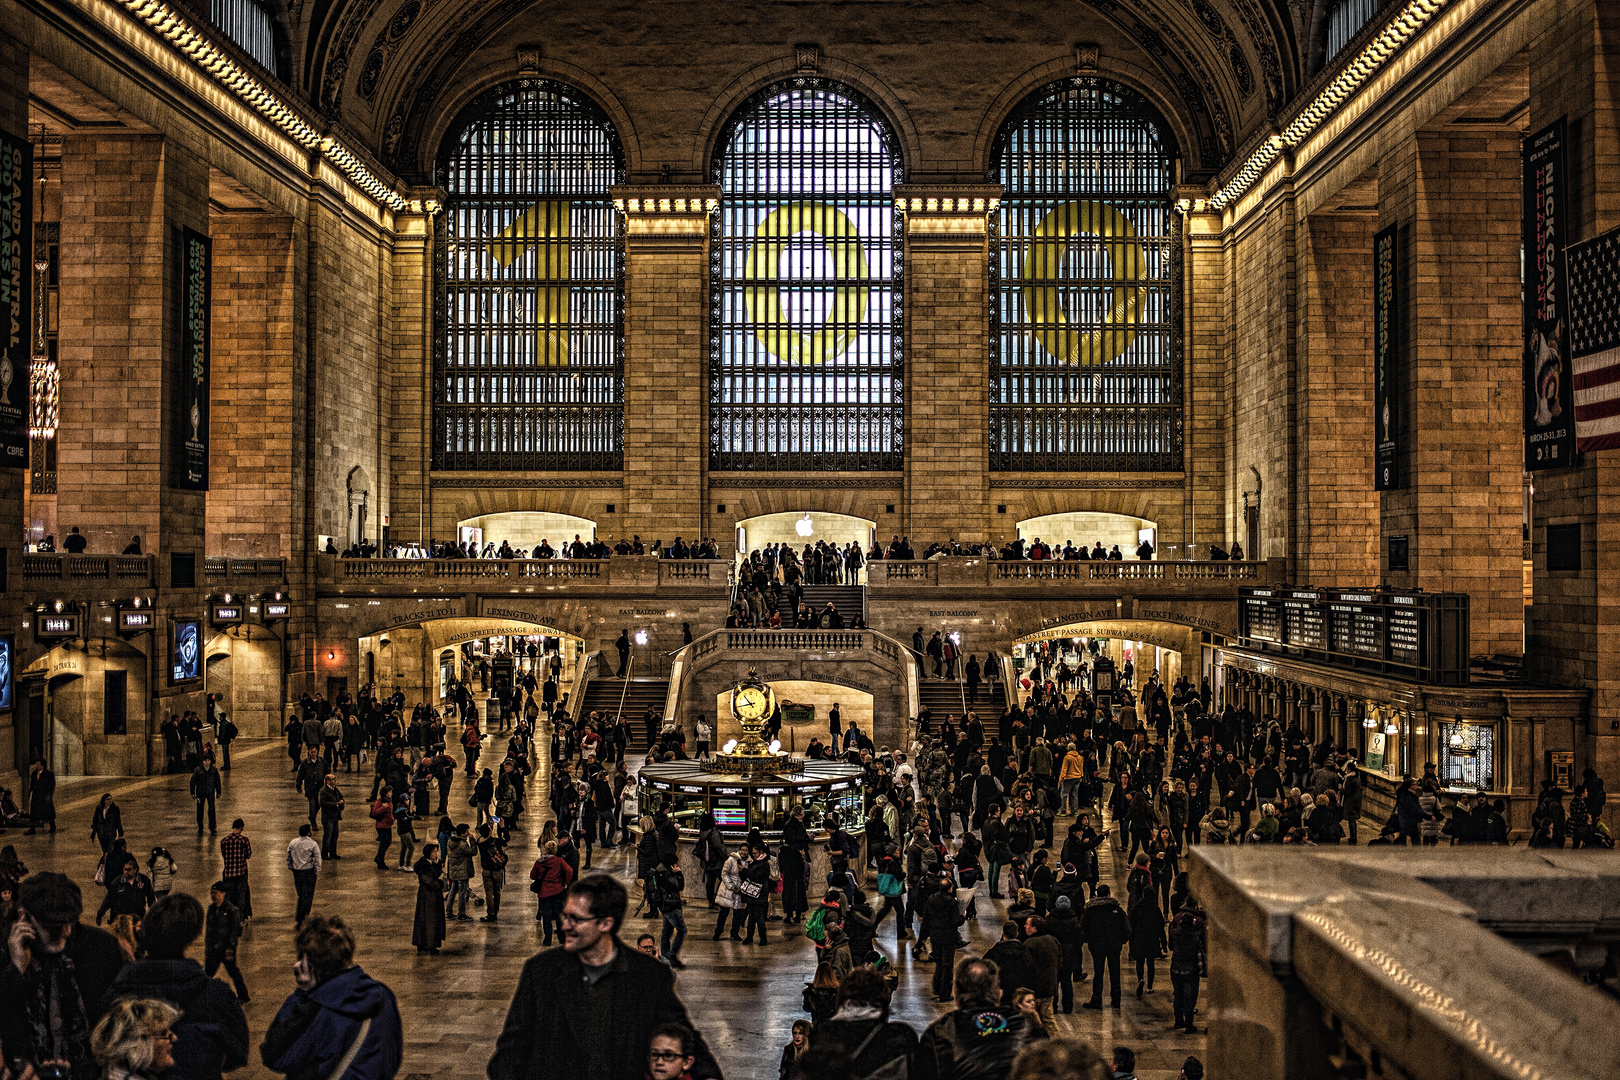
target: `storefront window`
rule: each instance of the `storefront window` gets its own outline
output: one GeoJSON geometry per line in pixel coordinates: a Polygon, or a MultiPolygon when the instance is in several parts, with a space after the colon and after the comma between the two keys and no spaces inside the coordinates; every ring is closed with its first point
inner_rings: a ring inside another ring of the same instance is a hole
{"type": "Polygon", "coordinates": [[[1447,787],[1489,790],[1494,789],[1494,731],[1493,726],[1458,722],[1453,723],[1443,722],[1439,724],[1440,746],[1440,775],[1447,787]]]}

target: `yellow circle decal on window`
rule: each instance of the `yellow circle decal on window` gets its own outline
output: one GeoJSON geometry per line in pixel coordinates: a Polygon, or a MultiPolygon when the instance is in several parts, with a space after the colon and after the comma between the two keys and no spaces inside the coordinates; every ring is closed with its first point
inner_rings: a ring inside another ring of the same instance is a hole
{"type": "MultiPolygon", "coordinates": [[[[1115,208],[1093,201],[1077,201],[1060,205],[1043,218],[1023,256],[1023,292],[1035,338],[1049,355],[1060,362],[1089,366],[1107,363],[1125,352],[1133,342],[1147,293],[1146,286],[1114,285],[1111,301],[1098,329],[1086,330],[1071,327],[1062,305],[1059,280],[1071,236],[1092,235],[1102,240],[1101,248],[1111,264],[1115,281],[1140,281],[1146,277],[1146,257],[1132,221],[1115,208]]],[[[1070,278],[1063,285],[1083,285],[1085,280],[1070,278]]]]}
{"type": "Polygon", "coordinates": [[[821,202],[798,202],[782,206],[767,215],[755,230],[756,241],[748,249],[744,269],[744,280],[770,282],[774,284],[745,286],[744,292],[748,318],[765,350],[783,362],[818,364],[837,358],[854,342],[868,303],[868,287],[864,284],[836,284],[832,306],[823,328],[807,334],[793,328],[782,305],[779,261],[785,243],[797,234],[809,232],[821,237],[831,251],[835,280],[864,282],[868,275],[867,259],[855,224],[840,209],[821,202]]]}

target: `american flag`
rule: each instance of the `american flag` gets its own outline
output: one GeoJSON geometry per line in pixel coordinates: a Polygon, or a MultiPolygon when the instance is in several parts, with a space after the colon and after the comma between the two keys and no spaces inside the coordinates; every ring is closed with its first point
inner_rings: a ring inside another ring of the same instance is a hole
{"type": "Polygon", "coordinates": [[[1620,228],[1568,248],[1567,263],[1571,303],[1571,346],[1577,451],[1584,452],[1620,447],[1620,228]]]}

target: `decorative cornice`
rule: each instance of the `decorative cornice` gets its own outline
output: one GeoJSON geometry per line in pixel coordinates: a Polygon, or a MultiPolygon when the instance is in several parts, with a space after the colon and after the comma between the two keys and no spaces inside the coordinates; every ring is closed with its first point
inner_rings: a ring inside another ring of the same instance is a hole
{"type": "Polygon", "coordinates": [[[347,145],[323,131],[252,74],[164,0],[118,0],[129,15],[190,59],[192,63],[302,146],[320,154],[370,198],[394,211],[404,210],[408,203],[387,183],[368,167],[347,145]]]}
{"type": "Polygon", "coordinates": [[[678,214],[707,214],[717,210],[721,193],[718,185],[657,183],[616,185],[610,188],[610,197],[616,209],[622,213],[663,215],[678,214]]]}
{"type": "Polygon", "coordinates": [[[622,488],[622,479],[618,477],[449,477],[433,476],[430,480],[430,487],[442,489],[563,489],[586,488],[622,488]]]}
{"type": "Polygon", "coordinates": [[[990,481],[991,489],[1082,489],[1105,490],[1119,489],[1136,490],[1180,490],[1186,485],[1186,479],[1177,477],[1064,477],[1049,479],[1022,477],[997,478],[993,475],[990,481]]]}
{"type": "Polygon", "coordinates": [[[1222,209],[1244,194],[1282,152],[1300,145],[1392,57],[1417,35],[1446,4],[1448,0],[1410,0],[1356,55],[1345,62],[1338,72],[1280,132],[1266,136],[1207,202],[1212,209],[1222,209]]]}
{"type": "Polygon", "coordinates": [[[900,489],[905,481],[900,473],[855,476],[823,477],[793,477],[757,476],[748,474],[732,475],[710,475],[708,482],[709,488],[745,489],[900,489]]]}

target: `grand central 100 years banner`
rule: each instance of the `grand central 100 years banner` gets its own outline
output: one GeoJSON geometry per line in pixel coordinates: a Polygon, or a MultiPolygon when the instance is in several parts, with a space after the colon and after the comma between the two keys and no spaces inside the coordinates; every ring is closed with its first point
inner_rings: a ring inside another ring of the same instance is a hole
{"type": "Polygon", "coordinates": [[[4,333],[0,335],[0,468],[25,469],[28,464],[28,413],[32,269],[31,146],[28,139],[0,131],[0,317],[5,320],[4,333]]]}
{"type": "Polygon", "coordinates": [[[1397,226],[1391,225],[1375,235],[1373,242],[1374,261],[1373,322],[1375,441],[1375,491],[1393,490],[1401,486],[1397,469],[1398,437],[1400,414],[1395,384],[1399,314],[1398,295],[1397,226]]]}
{"type": "Polygon", "coordinates": [[[206,491],[209,485],[209,430],[211,238],[185,227],[180,235],[180,290],[181,342],[174,399],[177,413],[172,487],[206,491]]]}

